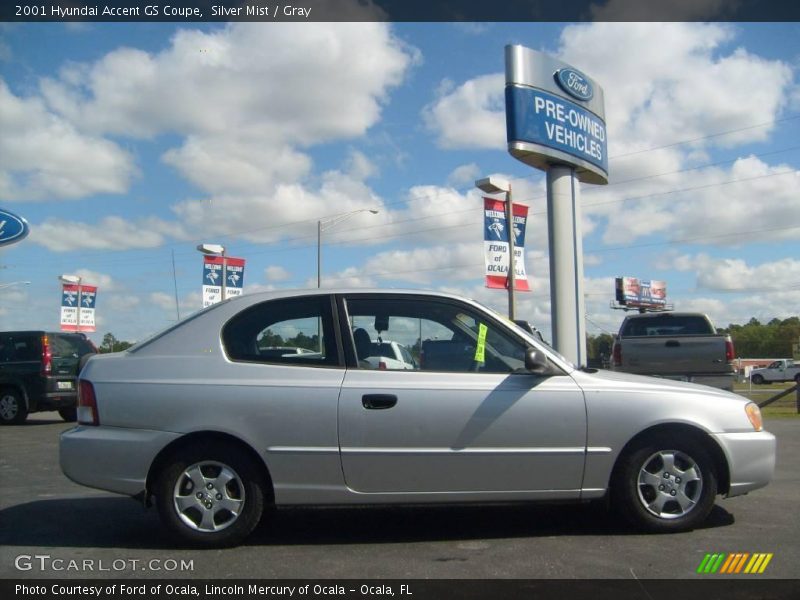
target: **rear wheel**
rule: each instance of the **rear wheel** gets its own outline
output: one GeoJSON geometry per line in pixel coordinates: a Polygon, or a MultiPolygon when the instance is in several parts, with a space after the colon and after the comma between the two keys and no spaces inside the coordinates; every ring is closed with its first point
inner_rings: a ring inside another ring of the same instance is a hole
{"type": "Polygon", "coordinates": [[[701,443],[691,439],[675,440],[675,436],[660,436],[644,441],[631,449],[621,458],[612,483],[612,494],[617,510],[629,521],[639,528],[654,532],[675,532],[689,530],[701,524],[712,510],[717,490],[717,479],[712,459],[701,443]]]}
{"type": "Polygon", "coordinates": [[[238,544],[246,538],[260,521],[264,508],[267,484],[259,465],[246,453],[237,447],[219,443],[210,443],[186,448],[172,456],[157,478],[154,487],[156,502],[162,522],[176,535],[192,545],[206,547],[224,547],[238,544]]]}
{"type": "Polygon", "coordinates": [[[0,391],[0,424],[6,425],[11,424],[19,424],[25,421],[28,414],[28,410],[23,397],[19,390],[12,388],[5,388],[0,391]]]}
{"type": "Polygon", "coordinates": [[[798,384],[800,384],[800,373],[799,373],[795,376],[794,381],[798,384]]]}
{"type": "Polygon", "coordinates": [[[75,422],[77,419],[77,407],[71,407],[69,408],[62,408],[58,410],[58,412],[62,419],[66,422],[75,422]]]}

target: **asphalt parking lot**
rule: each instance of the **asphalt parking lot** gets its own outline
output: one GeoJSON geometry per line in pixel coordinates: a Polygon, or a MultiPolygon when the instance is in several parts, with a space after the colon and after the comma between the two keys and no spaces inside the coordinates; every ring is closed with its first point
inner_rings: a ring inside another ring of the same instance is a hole
{"type": "Polygon", "coordinates": [[[800,419],[768,419],[766,428],[777,435],[779,451],[776,475],[771,485],[746,496],[718,501],[705,528],[676,535],[645,535],[632,531],[607,514],[602,505],[335,509],[282,509],[239,548],[201,551],[177,547],[164,532],[154,509],[145,510],[131,499],[84,488],[69,481],[58,467],[58,434],[69,427],[54,413],[32,414],[26,425],[0,428],[0,579],[92,578],[139,578],[402,579],[592,578],[641,579],[709,578],[695,573],[706,553],[758,552],[775,554],[761,578],[797,578],[800,561],[800,520],[797,516],[800,496],[800,419]]]}

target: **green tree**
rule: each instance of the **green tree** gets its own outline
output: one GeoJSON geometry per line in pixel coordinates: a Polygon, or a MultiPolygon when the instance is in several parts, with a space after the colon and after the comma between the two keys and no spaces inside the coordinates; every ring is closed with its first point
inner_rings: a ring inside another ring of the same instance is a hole
{"type": "Polygon", "coordinates": [[[126,350],[134,344],[127,341],[118,340],[112,333],[108,332],[103,336],[103,340],[99,350],[100,353],[120,352],[126,350]]]}

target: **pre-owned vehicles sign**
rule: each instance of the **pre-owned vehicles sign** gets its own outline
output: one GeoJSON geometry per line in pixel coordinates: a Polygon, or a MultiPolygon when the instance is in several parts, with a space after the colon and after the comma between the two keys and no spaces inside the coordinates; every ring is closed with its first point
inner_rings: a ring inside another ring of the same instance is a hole
{"type": "Polygon", "coordinates": [[[608,180],[608,161],[603,88],[595,81],[574,67],[546,54],[518,45],[506,46],[506,82],[505,95],[508,150],[512,156],[533,167],[546,170],[555,165],[573,166],[575,176],[584,183],[606,184],[608,180]]]}

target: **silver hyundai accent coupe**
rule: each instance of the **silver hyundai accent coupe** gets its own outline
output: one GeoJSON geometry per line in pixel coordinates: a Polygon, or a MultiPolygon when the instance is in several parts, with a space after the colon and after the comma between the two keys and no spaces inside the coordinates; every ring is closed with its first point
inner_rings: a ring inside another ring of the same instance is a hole
{"type": "Polygon", "coordinates": [[[719,494],[733,497],[767,485],[774,471],[776,439],[763,429],[758,407],[745,398],[708,387],[611,372],[578,369],[537,338],[478,303],[457,296],[433,292],[337,289],[269,292],[242,296],[214,305],[122,353],[94,356],[80,373],[79,425],[60,435],[60,462],[65,475],[80,484],[141,498],[148,506],[154,501],[166,526],[185,542],[210,547],[238,544],[250,533],[270,506],[537,501],[583,501],[607,497],[621,514],[642,529],[657,532],[685,531],[703,523],[719,494]],[[413,359],[413,369],[392,369],[395,362],[370,355],[385,346],[383,339],[402,345],[413,359]]]}

